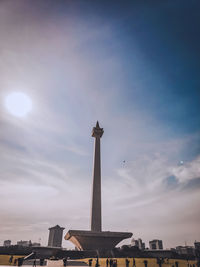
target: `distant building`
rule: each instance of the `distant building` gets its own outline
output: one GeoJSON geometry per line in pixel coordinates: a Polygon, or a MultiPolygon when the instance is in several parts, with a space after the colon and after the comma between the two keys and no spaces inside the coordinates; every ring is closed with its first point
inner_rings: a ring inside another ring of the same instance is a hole
{"type": "Polygon", "coordinates": [[[196,257],[200,258],[200,242],[195,241],[194,244],[195,249],[195,253],[196,257]]]}
{"type": "Polygon", "coordinates": [[[4,246],[8,247],[11,246],[11,240],[5,240],[4,242],[4,246]]]}
{"type": "Polygon", "coordinates": [[[195,255],[195,248],[192,246],[177,246],[176,248],[176,252],[181,255],[195,255]]]}
{"type": "Polygon", "coordinates": [[[136,240],[133,238],[131,241],[131,246],[137,247],[141,250],[144,250],[145,248],[145,243],[141,241],[143,240],[139,238],[140,239],[136,240]]]}
{"type": "Polygon", "coordinates": [[[63,230],[66,228],[61,227],[58,225],[55,226],[50,228],[49,229],[49,233],[48,246],[51,247],[60,247],[62,246],[62,242],[63,230]]]}
{"type": "Polygon", "coordinates": [[[163,249],[163,245],[162,240],[159,240],[155,239],[151,241],[149,241],[149,244],[150,250],[162,250],[163,249]]]}
{"type": "Polygon", "coordinates": [[[31,244],[31,240],[27,241],[21,241],[23,240],[17,242],[17,244],[18,246],[27,247],[31,246],[32,242],[31,244]]]}
{"type": "Polygon", "coordinates": [[[194,244],[195,249],[200,251],[200,242],[195,241],[194,244]]]}
{"type": "Polygon", "coordinates": [[[35,242],[30,245],[33,247],[37,247],[41,246],[41,244],[36,242],[35,242]]]}

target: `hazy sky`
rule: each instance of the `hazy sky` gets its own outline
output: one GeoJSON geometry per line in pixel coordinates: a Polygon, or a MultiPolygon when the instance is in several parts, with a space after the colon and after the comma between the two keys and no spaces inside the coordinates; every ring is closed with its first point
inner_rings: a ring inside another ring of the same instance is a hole
{"type": "MultiPolygon", "coordinates": [[[[101,140],[102,148],[102,196],[103,230],[124,231],[132,231],[134,238],[141,238],[146,242],[155,238],[163,239],[165,248],[187,244],[192,245],[195,240],[200,240],[200,112],[200,19],[199,15],[200,1],[173,0],[169,1],[79,1],[1,0],[0,5],[0,171],[0,244],[6,239],[11,239],[14,244],[18,240],[31,240],[37,242],[40,238],[43,245],[47,244],[48,228],[57,224],[65,228],[65,233],[70,229],[89,229],[90,223],[93,147],[92,128],[98,119],[105,131],[101,140]],[[18,118],[11,115],[5,108],[5,99],[8,94],[17,90],[28,95],[32,100],[33,109],[25,118],[18,118]]],[[[63,247],[72,247],[69,242],[64,240],[63,247]]]]}

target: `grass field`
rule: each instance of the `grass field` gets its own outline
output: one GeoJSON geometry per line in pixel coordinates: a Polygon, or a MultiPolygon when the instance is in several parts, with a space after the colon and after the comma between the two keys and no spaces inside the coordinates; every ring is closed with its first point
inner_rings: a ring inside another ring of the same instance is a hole
{"type": "MultiPolygon", "coordinates": [[[[193,263],[195,267],[196,267],[196,261],[190,261],[173,259],[169,259],[169,261],[165,260],[165,263],[162,264],[162,267],[170,267],[174,265],[175,267],[175,262],[176,262],[180,263],[177,265],[180,267],[187,267],[191,265],[191,267],[193,267],[193,263]]],[[[154,267],[159,266],[155,258],[135,258],[136,267],[144,267],[144,260],[147,260],[148,262],[148,267],[154,267]]],[[[125,261],[127,259],[123,258],[117,258],[117,267],[124,267],[126,266],[125,261]]],[[[106,259],[101,258],[99,261],[100,267],[106,267],[106,259]]],[[[129,267],[133,267],[133,259],[131,258],[129,258],[130,264],[129,262],[129,267]]],[[[89,259],[83,259],[79,261],[85,261],[87,264],[89,259]]],[[[92,265],[94,267],[96,262],[96,261],[94,258],[92,265]]]]}
{"type": "MultiPolygon", "coordinates": [[[[191,261],[181,260],[169,259],[168,263],[165,259],[165,263],[162,264],[162,267],[170,267],[174,265],[174,267],[175,267],[175,262],[179,262],[178,267],[191,267],[195,266],[196,267],[196,261],[191,261]]],[[[147,260],[148,262],[148,267],[154,267],[158,266],[158,265],[155,258],[145,258],[147,259],[141,258],[135,258],[136,267],[144,267],[144,260],[147,260]]],[[[0,255],[0,265],[14,265],[13,264],[9,264],[9,261],[10,255],[0,255]]],[[[125,267],[125,258],[117,258],[117,267],[125,267]]],[[[100,267],[106,267],[106,259],[104,258],[100,258],[99,261],[100,267]]],[[[133,267],[133,260],[134,259],[130,258],[129,259],[130,262],[129,267],[133,267]]],[[[13,256],[13,261],[14,263],[14,259],[21,257],[23,256],[14,255],[16,256],[13,256]]],[[[87,263],[89,259],[81,259],[79,260],[76,261],[83,261],[87,263]]],[[[95,267],[96,259],[93,259],[92,266],[95,267]]]]}
{"type": "Polygon", "coordinates": [[[12,264],[9,263],[10,255],[0,255],[0,265],[13,265],[15,259],[22,257],[24,256],[13,255],[15,256],[13,256],[13,260],[12,264]]]}

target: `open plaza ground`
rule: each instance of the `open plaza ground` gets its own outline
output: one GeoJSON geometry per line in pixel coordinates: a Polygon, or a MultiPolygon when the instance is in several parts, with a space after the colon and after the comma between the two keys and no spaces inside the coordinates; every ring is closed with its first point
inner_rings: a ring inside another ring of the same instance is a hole
{"type": "MultiPolygon", "coordinates": [[[[165,259],[161,266],[165,267],[176,266],[176,262],[178,262],[178,267],[196,267],[197,265],[196,261],[192,260],[188,261],[187,260],[169,259],[165,259]]],[[[144,261],[147,261],[147,266],[150,267],[159,266],[156,258],[134,258],[136,267],[143,267],[145,266],[144,261]]],[[[83,266],[87,264],[88,266],[89,258],[86,259],[82,259],[69,261],[69,266],[83,266]]],[[[9,261],[10,255],[0,255],[0,265],[3,266],[12,266],[15,264],[11,263],[10,265],[9,261]]],[[[48,260],[46,264],[50,267],[63,267],[63,261],[61,260],[56,261],[54,260],[48,260]]],[[[126,258],[116,258],[117,262],[117,267],[125,267],[126,265],[126,258]]],[[[100,267],[106,267],[106,258],[100,258],[99,261],[100,267]]],[[[128,258],[129,262],[129,267],[133,267],[133,258],[128,258]]],[[[92,267],[94,267],[96,263],[96,259],[93,259],[92,263],[92,267]]],[[[23,256],[14,255],[16,256],[13,256],[13,263],[15,259],[23,256]]],[[[29,266],[31,265],[26,262],[22,265],[25,266],[27,265],[29,266]]]]}

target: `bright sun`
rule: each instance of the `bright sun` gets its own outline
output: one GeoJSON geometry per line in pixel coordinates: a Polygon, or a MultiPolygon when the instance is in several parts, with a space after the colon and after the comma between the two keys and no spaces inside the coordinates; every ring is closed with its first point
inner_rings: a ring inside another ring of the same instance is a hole
{"type": "Polygon", "coordinates": [[[31,111],[32,107],[32,102],[30,98],[26,95],[24,93],[18,92],[13,92],[8,95],[5,100],[5,105],[8,111],[13,115],[17,117],[24,117],[31,111]]]}

